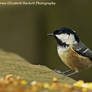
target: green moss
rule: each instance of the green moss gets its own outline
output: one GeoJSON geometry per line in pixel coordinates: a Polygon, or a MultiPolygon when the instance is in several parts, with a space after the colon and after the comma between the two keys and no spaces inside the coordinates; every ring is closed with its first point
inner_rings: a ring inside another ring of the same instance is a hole
{"type": "Polygon", "coordinates": [[[33,65],[31,64],[27,61],[21,57],[13,53],[10,53],[0,50],[0,77],[3,77],[9,74],[13,74],[15,76],[20,76],[24,79],[28,81],[33,81],[33,80],[41,82],[51,82],[52,78],[54,77],[58,78],[60,82],[65,83],[69,83],[71,84],[75,82],[76,81],[72,79],[56,73],[48,68],[44,66],[40,65],[33,65]]]}

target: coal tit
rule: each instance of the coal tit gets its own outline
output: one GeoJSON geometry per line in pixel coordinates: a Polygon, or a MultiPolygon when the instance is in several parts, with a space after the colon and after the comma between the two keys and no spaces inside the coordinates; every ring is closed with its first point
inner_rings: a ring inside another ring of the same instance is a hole
{"type": "Polygon", "coordinates": [[[83,44],[83,43],[79,38],[77,34],[74,30],[73,30],[69,28],[63,27],[58,29],[57,29],[52,33],[51,33],[47,35],[55,37],[56,40],[58,45],[57,46],[57,51],[60,58],[63,62],[63,63],[69,67],[71,69],[65,72],[64,73],[68,72],[72,70],[76,71],[70,74],[67,75],[70,76],[81,71],[82,70],[86,69],[92,66],[92,51],[83,44]]]}

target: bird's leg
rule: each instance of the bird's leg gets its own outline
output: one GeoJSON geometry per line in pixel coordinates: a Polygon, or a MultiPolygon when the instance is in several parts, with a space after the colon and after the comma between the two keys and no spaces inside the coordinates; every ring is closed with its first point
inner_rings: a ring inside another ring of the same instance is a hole
{"type": "Polygon", "coordinates": [[[56,73],[63,74],[73,71],[71,69],[67,70],[63,72],[62,72],[59,70],[54,69],[56,70],[54,70],[56,73]]]}
{"type": "Polygon", "coordinates": [[[78,71],[74,71],[76,72],[73,72],[69,74],[65,75],[65,76],[69,77],[77,73],[78,73],[78,71]]]}
{"type": "Polygon", "coordinates": [[[69,69],[69,70],[62,72],[60,70],[57,70],[55,69],[54,71],[57,73],[59,73],[59,74],[64,74],[66,77],[69,77],[79,72],[78,71],[72,72],[73,71],[72,69],[69,69]],[[69,72],[70,72],[70,73],[69,72]],[[72,72],[72,73],[71,73],[72,72]],[[68,74],[67,74],[68,73],[68,74]]]}
{"type": "Polygon", "coordinates": [[[72,69],[68,69],[70,70],[67,70],[61,73],[63,73],[64,74],[72,71],[72,69]]]}

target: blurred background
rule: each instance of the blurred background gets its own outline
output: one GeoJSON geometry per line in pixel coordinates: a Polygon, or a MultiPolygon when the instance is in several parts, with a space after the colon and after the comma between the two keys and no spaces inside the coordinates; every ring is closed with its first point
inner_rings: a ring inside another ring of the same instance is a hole
{"type": "MultiPolygon", "coordinates": [[[[10,5],[12,6],[6,5],[8,6],[1,6],[0,4],[0,48],[6,51],[15,53],[19,55],[29,61],[30,63],[35,64],[39,64],[44,65],[52,69],[59,69],[62,71],[66,70],[67,68],[60,60],[57,54],[57,45],[55,39],[47,36],[48,33],[53,32],[56,28],[63,27],[68,27],[73,29],[76,30],[79,35],[81,40],[91,49],[92,49],[92,45],[91,41],[92,37],[92,0],[51,0],[57,3],[56,4],[55,6],[29,6],[31,5],[19,6],[18,5],[14,6],[10,5]]],[[[50,0],[44,0],[46,1],[52,1],[50,0]]],[[[28,0],[31,1],[36,1],[34,0],[28,0]]],[[[39,0],[42,1],[44,1],[43,0],[39,0]]],[[[8,0],[3,0],[6,1],[8,0]]]]}

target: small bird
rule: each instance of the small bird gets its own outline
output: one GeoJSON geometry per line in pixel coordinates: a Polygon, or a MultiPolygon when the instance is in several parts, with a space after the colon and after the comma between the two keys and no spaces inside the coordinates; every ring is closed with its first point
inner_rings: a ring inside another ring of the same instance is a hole
{"type": "Polygon", "coordinates": [[[63,62],[64,64],[70,68],[70,70],[64,72],[64,73],[68,72],[72,70],[74,71],[73,73],[66,75],[69,76],[70,76],[79,72],[90,67],[92,67],[92,51],[88,48],[83,43],[79,38],[76,32],[77,31],[75,31],[72,29],[64,27],[57,29],[52,33],[51,33],[47,35],[55,37],[56,40],[58,45],[57,46],[57,51],[60,58],[63,62]]]}

